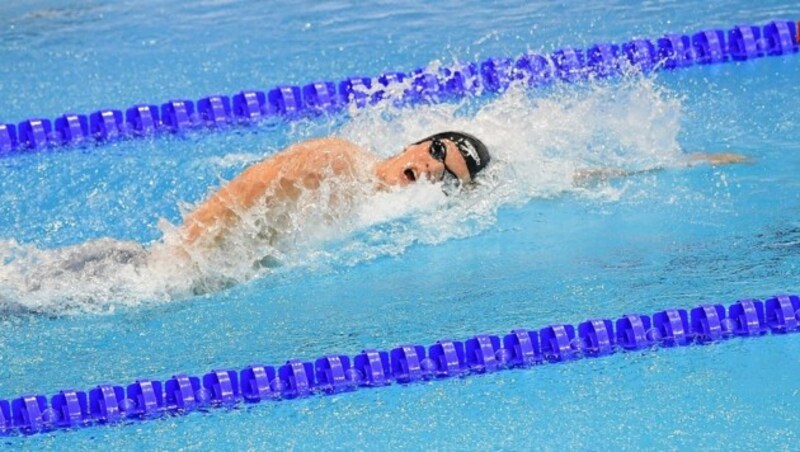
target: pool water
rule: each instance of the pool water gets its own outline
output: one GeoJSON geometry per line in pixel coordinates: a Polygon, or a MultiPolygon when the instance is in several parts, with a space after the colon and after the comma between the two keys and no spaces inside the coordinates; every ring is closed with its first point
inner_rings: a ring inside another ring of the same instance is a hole
{"type": "MultiPolygon", "coordinates": [[[[220,134],[198,133],[15,156],[0,160],[0,399],[33,392],[51,395],[63,388],[87,389],[106,380],[123,385],[140,377],[165,379],[178,372],[200,374],[216,367],[241,368],[254,361],[277,365],[292,357],[305,358],[453,338],[618,315],[798,291],[800,260],[800,191],[795,87],[800,83],[800,60],[797,55],[533,91],[519,89],[458,104],[402,109],[377,107],[346,117],[261,125],[220,134]],[[486,139],[497,158],[487,185],[459,199],[446,199],[430,185],[390,194],[356,214],[357,220],[322,231],[309,226],[280,266],[208,295],[193,295],[182,288],[180,274],[133,276],[126,267],[95,268],[96,274],[61,272],[59,249],[104,237],[157,244],[184,211],[250,164],[301,138],[333,133],[387,156],[429,132],[452,126],[467,129],[486,139]],[[692,151],[739,152],[751,160],[738,166],[679,168],[680,156],[692,151]],[[655,170],[607,183],[573,187],[572,170],[591,167],[655,170]]],[[[0,91],[2,122],[182,97],[195,99],[205,95],[434,65],[592,44],[798,16],[787,2],[664,2],[633,6],[628,3],[447,2],[434,7],[422,2],[351,4],[342,2],[272,3],[269,7],[234,1],[147,2],[33,2],[0,5],[0,91]]],[[[158,449],[283,445],[294,448],[420,449],[691,448],[791,449],[800,440],[800,334],[666,350],[652,350],[522,370],[191,414],[146,422],[5,438],[4,444],[20,447],[158,449]]]]}

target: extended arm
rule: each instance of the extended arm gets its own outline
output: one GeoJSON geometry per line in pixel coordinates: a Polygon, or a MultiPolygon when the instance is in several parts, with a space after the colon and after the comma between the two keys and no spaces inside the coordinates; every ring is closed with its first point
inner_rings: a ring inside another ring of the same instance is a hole
{"type": "MultiPolygon", "coordinates": [[[[659,171],[664,168],[655,168],[640,170],[627,170],[615,168],[594,168],[590,169],[582,169],[575,172],[574,180],[579,186],[594,181],[606,181],[606,180],[659,171]]],[[[686,159],[686,166],[695,166],[701,164],[709,164],[715,166],[729,164],[742,163],[748,161],[747,157],[740,154],[732,153],[709,153],[699,152],[697,153],[689,154],[686,159]]]]}

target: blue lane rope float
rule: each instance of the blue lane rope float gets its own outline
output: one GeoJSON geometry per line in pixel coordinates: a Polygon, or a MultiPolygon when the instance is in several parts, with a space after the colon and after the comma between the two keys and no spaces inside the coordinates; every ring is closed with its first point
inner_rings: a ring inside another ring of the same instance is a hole
{"type": "Polygon", "coordinates": [[[153,419],[166,415],[178,415],[213,407],[230,407],[237,404],[296,399],[316,394],[326,395],[366,388],[458,377],[510,369],[610,355],[622,351],[642,350],[657,346],[668,348],[721,341],[736,336],[757,337],[768,333],[779,334],[800,332],[800,297],[796,295],[778,295],[765,300],[741,299],[727,308],[717,304],[702,305],[689,310],[667,309],[651,315],[625,314],[613,322],[609,319],[589,319],[576,326],[569,324],[553,324],[538,330],[516,329],[505,335],[478,334],[464,341],[440,340],[427,347],[417,344],[401,345],[389,351],[368,349],[354,356],[331,354],[320,357],[312,362],[292,358],[278,368],[255,363],[240,370],[216,369],[200,377],[179,373],[166,380],[139,379],[125,387],[111,384],[98,385],[87,392],[65,389],[49,398],[37,394],[25,395],[12,400],[0,400],[0,434],[27,434],[128,421],[153,419]]]}
{"type": "Polygon", "coordinates": [[[201,129],[222,130],[229,126],[247,124],[274,117],[289,120],[342,111],[350,104],[360,108],[390,98],[409,104],[430,103],[487,92],[503,92],[514,80],[521,80],[532,86],[546,85],[556,80],[568,82],[613,76],[630,70],[647,71],[684,68],[697,64],[704,65],[797,53],[800,48],[800,21],[776,20],[762,26],[738,25],[729,30],[711,29],[691,34],[669,34],[654,40],[636,39],[622,44],[602,43],[590,46],[584,51],[574,48],[556,50],[549,55],[525,54],[515,58],[490,58],[482,62],[443,67],[436,72],[419,69],[409,72],[388,72],[376,77],[353,76],[339,82],[319,81],[302,86],[280,85],[266,92],[257,90],[242,91],[233,95],[210,95],[197,100],[175,99],[161,105],[137,104],[124,110],[104,109],[89,114],[67,113],[53,120],[42,118],[27,119],[16,124],[0,124],[0,155],[34,151],[48,148],[108,143],[121,138],[131,138],[201,129]]]}

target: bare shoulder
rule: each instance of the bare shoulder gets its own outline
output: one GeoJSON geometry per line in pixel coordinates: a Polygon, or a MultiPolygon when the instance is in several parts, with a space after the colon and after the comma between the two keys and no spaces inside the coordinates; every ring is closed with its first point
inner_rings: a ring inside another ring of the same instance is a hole
{"type": "Polygon", "coordinates": [[[325,137],[306,140],[296,144],[287,149],[287,154],[291,154],[293,158],[313,167],[331,167],[337,172],[350,168],[374,157],[368,152],[351,142],[342,138],[332,137],[325,137]]]}
{"type": "Polygon", "coordinates": [[[323,137],[319,138],[309,139],[298,143],[291,146],[287,151],[292,151],[300,153],[322,152],[327,153],[339,153],[344,154],[365,152],[350,141],[336,137],[323,137]]]}

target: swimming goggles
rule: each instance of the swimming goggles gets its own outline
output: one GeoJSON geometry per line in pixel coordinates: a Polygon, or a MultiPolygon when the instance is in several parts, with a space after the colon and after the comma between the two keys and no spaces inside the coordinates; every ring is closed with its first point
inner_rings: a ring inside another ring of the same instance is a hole
{"type": "Polygon", "coordinates": [[[448,167],[445,161],[447,154],[447,148],[446,144],[439,139],[434,137],[431,142],[429,149],[429,153],[432,158],[442,163],[444,167],[445,171],[442,175],[442,180],[444,180],[446,174],[450,175],[460,182],[460,178],[448,167]]]}

